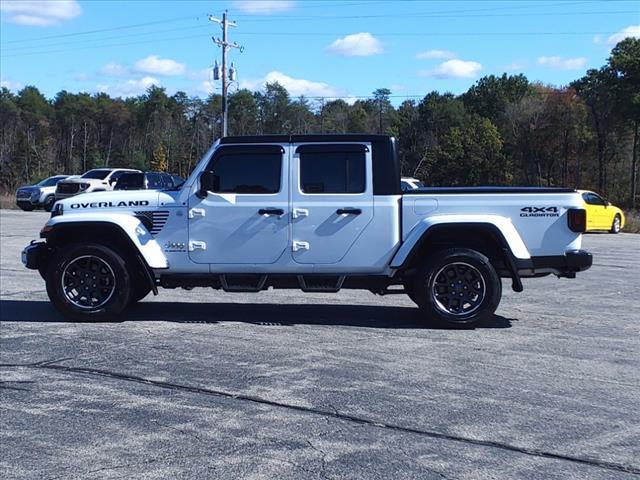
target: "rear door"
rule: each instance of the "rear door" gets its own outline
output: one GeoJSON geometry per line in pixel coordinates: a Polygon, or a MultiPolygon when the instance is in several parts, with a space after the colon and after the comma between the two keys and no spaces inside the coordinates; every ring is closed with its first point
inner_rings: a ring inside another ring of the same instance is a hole
{"type": "Polygon", "coordinates": [[[370,145],[360,143],[305,144],[293,144],[291,190],[292,206],[292,254],[295,262],[305,264],[331,264],[339,262],[349,250],[373,218],[372,166],[370,145]]]}
{"type": "Polygon", "coordinates": [[[189,199],[189,255],[193,262],[215,264],[273,264],[287,249],[289,242],[289,169],[284,147],[279,145],[228,145],[216,149],[206,169],[213,172],[216,177],[216,187],[204,198],[199,198],[196,193],[198,184],[189,199]]]}

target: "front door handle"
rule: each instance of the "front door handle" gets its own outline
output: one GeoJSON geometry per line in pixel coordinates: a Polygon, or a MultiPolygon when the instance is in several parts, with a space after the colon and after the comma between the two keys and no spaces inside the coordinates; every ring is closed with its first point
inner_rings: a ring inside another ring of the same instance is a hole
{"type": "Polygon", "coordinates": [[[341,215],[360,215],[362,212],[362,210],[357,208],[343,208],[336,210],[336,214],[341,215]]]}
{"type": "Polygon", "coordinates": [[[275,215],[280,216],[284,214],[284,210],[282,209],[268,208],[264,209],[259,209],[258,211],[259,215],[275,215]]]}

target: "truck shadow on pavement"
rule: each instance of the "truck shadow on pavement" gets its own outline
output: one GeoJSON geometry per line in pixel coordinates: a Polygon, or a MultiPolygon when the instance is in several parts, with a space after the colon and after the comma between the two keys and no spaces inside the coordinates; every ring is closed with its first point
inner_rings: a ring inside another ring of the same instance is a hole
{"type": "MultiPolygon", "coordinates": [[[[421,321],[417,307],[360,305],[311,304],[227,303],[187,303],[165,302],[142,302],[131,307],[121,314],[115,323],[131,321],[162,321],[166,322],[214,324],[228,322],[239,322],[260,325],[312,325],[345,326],[368,328],[414,329],[436,328],[421,321]]],[[[41,323],[70,322],[57,312],[49,302],[24,300],[0,300],[0,321],[11,322],[36,322],[41,323]]],[[[489,319],[475,328],[510,328],[514,320],[498,315],[494,315],[489,319]]]]}

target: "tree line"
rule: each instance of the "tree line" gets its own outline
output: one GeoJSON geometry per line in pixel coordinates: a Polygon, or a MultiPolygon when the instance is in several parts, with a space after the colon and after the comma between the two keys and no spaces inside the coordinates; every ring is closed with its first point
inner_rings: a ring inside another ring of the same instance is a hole
{"type": "MultiPolygon", "coordinates": [[[[272,82],[261,91],[238,90],[229,96],[229,135],[337,133],[382,133],[397,136],[403,174],[420,178],[430,185],[520,185],[577,187],[593,189],[629,207],[637,203],[638,141],[640,117],[640,39],[627,38],[615,46],[604,67],[591,70],[568,86],[557,87],[532,82],[523,75],[484,76],[462,95],[432,92],[420,100],[406,100],[394,107],[389,89],[377,89],[370,98],[348,103],[343,100],[314,101],[304,97],[292,98],[283,86],[272,82]]],[[[0,93],[0,189],[6,191],[57,173],[77,174],[95,167],[155,168],[186,176],[221,133],[221,96],[214,93],[204,100],[179,91],[170,97],[163,88],[151,86],[144,95],[125,99],[99,94],[60,92],[51,101],[34,86],[27,86],[15,94],[3,87],[0,93]]]]}

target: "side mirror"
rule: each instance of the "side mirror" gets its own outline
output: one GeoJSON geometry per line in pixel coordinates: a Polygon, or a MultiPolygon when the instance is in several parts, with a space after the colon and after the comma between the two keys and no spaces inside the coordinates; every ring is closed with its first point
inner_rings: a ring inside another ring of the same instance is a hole
{"type": "Polygon", "coordinates": [[[206,197],[211,190],[211,192],[219,190],[219,176],[215,175],[212,171],[205,171],[200,174],[199,179],[200,187],[196,194],[198,197],[202,199],[206,197]]]}

